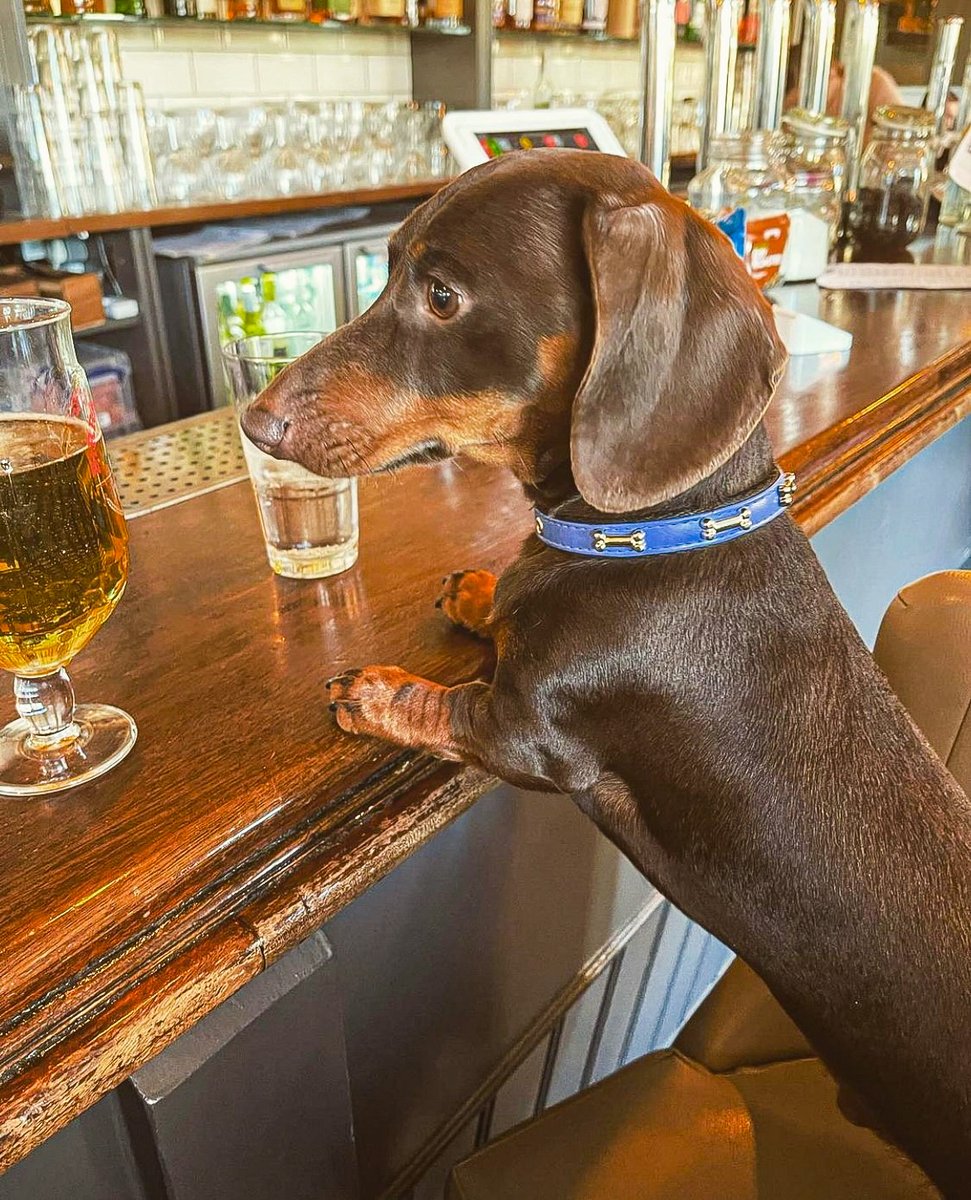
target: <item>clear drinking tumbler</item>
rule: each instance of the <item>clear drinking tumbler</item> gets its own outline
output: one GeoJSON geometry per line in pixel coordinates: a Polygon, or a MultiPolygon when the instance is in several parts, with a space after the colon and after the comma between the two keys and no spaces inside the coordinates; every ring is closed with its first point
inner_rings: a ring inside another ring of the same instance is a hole
{"type": "MultiPolygon", "coordinates": [[[[322,478],[291,462],[274,458],[260,451],[240,429],[240,435],[258,507],[269,563],[277,574],[290,578],[321,578],[337,574],[353,566],[358,556],[358,527],[357,479],[322,478]]],[[[223,350],[231,392],[238,417],[287,366],[323,339],[324,333],[306,332],[242,338],[226,345],[223,350]]]]}

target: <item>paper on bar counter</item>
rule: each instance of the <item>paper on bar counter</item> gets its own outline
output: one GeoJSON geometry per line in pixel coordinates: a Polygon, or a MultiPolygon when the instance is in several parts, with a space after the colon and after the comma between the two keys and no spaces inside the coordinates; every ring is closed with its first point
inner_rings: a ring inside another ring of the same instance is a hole
{"type": "Polygon", "coordinates": [[[837,263],[829,265],[816,281],[821,288],[836,289],[944,290],[955,289],[971,289],[971,265],[945,264],[884,263],[837,263]]]}

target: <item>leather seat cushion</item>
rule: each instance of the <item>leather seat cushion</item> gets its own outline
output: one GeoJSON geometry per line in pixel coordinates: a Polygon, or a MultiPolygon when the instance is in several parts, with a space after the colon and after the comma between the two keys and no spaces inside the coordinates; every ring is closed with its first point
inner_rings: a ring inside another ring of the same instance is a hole
{"type": "Polygon", "coordinates": [[[869,1131],[845,1121],[837,1106],[835,1082],[815,1058],[715,1075],[673,1050],[650,1055],[501,1138],[454,1169],[449,1185],[448,1200],[822,1200],[925,1200],[934,1193],[926,1177],[869,1131]]]}

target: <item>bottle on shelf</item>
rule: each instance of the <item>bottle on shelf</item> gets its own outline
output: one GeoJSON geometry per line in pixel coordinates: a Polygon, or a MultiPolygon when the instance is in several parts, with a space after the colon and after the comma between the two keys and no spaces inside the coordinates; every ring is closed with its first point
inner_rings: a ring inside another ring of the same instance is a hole
{"type": "Polygon", "coordinates": [[[534,0],[507,0],[506,8],[507,10],[506,27],[520,31],[528,31],[532,28],[534,0]]]}
{"type": "Polygon", "coordinates": [[[196,15],[196,0],[164,0],[164,12],[166,16],[176,18],[194,19],[196,15]]]}
{"type": "Polygon", "coordinates": [[[256,283],[252,278],[246,277],[240,281],[239,290],[243,336],[260,336],[266,334],[262,319],[262,307],[256,283]]]}
{"type": "Polygon", "coordinates": [[[50,0],[23,0],[23,4],[24,12],[30,16],[40,16],[49,17],[53,15],[53,9],[50,0]]]}
{"type": "Polygon", "coordinates": [[[276,276],[271,272],[264,272],[260,278],[260,294],[262,298],[262,307],[261,316],[264,332],[270,336],[286,332],[288,328],[287,314],[282,306],[277,300],[276,276]]]}
{"type": "Polygon", "coordinates": [[[583,12],[582,30],[592,34],[603,34],[606,29],[608,4],[607,0],[585,0],[583,12]]]}
{"type": "Polygon", "coordinates": [[[310,0],[309,19],[313,24],[322,24],[329,19],[329,9],[328,0],[310,0]]]}
{"type": "Polygon", "coordinates": [[[508,11],[506,0],[493,0],[491,7],[491,15],[492,25],[494,29],[501,29],[507,26],[508,11]]]}
{"type": "Polygon", "coordinates": [[[633,39],[637,37],[639,32],[638,9],[637,0],[609,0],[606,29],[608,36],[626,39],[633,39]]]}
{"type": "Polygon", "coordinates": [[[533,21],[532,26],[535,32],[550,32],[555,31],[558,25],[560,4],[559,0],[533,0],[533,21]]]}
{"type": "MultiPolygon", "coordinates": [[[[96,12],[95,0],[61,0],[60,9],[60,15],[63,17],[79,17],[89,15],[96,12]]],[[[27,7],[25,3],[25,10],[30,11],[27,7]]]]}
{"type": "Polygon", "coordinates": [[[463,17],[463,0],[428,0],[425,10],[424,24],[433,28],[456,28],[461,25],[463,17]]]}
{"type": "Polygon", "coordinates": [[[361,7],[360,0],[330,0],[328,7],[329,19],[348,24],[358,23],[361,16],[361,7]]]}
{"type": "Polygon", "coordinates": [[[306,21],[309,13],[309,0],[262,0],[262,16],[265,21],[306,21]]]}
{"type": "Polygon", "coordinates": [[[217,20],[219,16],[218,5],[218,0],[195,0],[196,12],[196,20],[217,20]]]}
{"type": "Polygon", "coordinates": [[[146,16],[146,12],[144,0],[115,0],[114,9],[114,13],[126,16],[143,18],[146,16]]]}
{"type": "Polygon", "coordinates": [[[219,335],[221,344],[236,340],[244,336],[244,330],[239,308],[236,287],[232,282],[217,285],[217,303],[219,335]]]}
{"type": "Polygon", "coordinates": [[[406,25],[408,21],[406,0],[363,0],[363,20],[369,24],[406,25]]]}
{"type": "Polygon", "coordinates": [[[572,32],[579,31],[583,23],[584,7],[583,0],[560,0],[556,28],[565,32],[572,32]]]}

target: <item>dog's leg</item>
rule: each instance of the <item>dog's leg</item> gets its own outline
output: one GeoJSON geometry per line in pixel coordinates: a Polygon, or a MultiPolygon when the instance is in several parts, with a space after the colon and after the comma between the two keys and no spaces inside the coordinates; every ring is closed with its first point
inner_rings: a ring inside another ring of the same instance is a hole
{"type": "MultiPolygon", "coordinates": [[[[328,682],[332,709],[341,728],[350,733],[378,737],[404,746],[424,750],[442,758],[472,763],[519,786],[536,790],[572,790],[573,779],[554,781],[549,772],[549,757],[544,752],[529,712],[522,708],[520,699],[479,680],[449,688],[413,675],[397,667],[371,666],[343,673],[328,682]]],[[[570,755],[571,771],[583,772],[582,753],[570,755]]],[[[582,783],[593,773],[590,767],[582,783]]]]}
{"type": "Polygon", "coordinates": [[[481,638],[490,638],[490,623],[497,580],[495,575],[485,570],[456,571],[443,579],[443,589],[436,604],[451,623],[481,638]]]}
{"type": "Polygon", "coordinates": [[[418,677],[396,667],[371,666],[348,671],[328,681],[332,709],[341,728],[350,733],[379,737],[406,746],[426,750],[440,757],[455,760],[479,757],[475,731],[490,691],[489,684],[475,682],[450,688],[418,677]]]}

